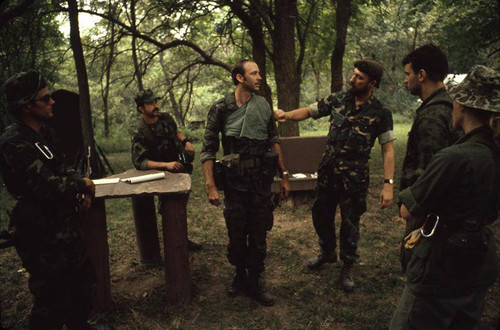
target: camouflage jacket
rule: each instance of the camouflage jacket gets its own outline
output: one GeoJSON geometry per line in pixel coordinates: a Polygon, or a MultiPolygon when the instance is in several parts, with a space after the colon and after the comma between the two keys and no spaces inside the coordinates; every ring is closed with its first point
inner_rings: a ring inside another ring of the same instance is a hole
{"type": "Polygon", "coordinates": [[[78,209],[78,195],[85,192],[85,181],[72,170],[63,163],[63,155],[56,149],[50,129],[44,129],[40,135],[22,122],[17,122],[8,127],[0,139],[0,167],[7,189],[18,201],[11,217],[11,224],[22,231],[41,236],[45,231],[49,236],[66,231],[72,237],[78,234],[75,220],[67,220],[76,217],[78,209]]]}
{"type": "Polygon", "coordinates": [[[402,168],[402,175],[400,185],[400,191],[412,185],[423,172],[435,153],[443,148],[452,144],[457,140],[459,136],[458,132],[454,131],[451,124],[452,110],[452,100],[444,87],[436,91],[423,102],[417,110],[415,119],[408,136],[407,149],[402,168]]]}
{"type": "Polygon", "coordinates": [[[371,150],[377,137],[381,145],[394,140],[392,113],[386,108],[372,95],[369,100],[356,109],[354,96],[348,92],[333,94],[310,106],[312,117],[316,119],[325,116],[330,116],[330,127],[327,142],[327,146],[320,162],[318,173],[318,185],[327,188],[354,190],[362,190],[367,189],[369,181],[369,173],[368,162],[371,150]]]}
{"type": "Polygon", "coordinates": [[[182,153],[184,149],[181,142],[177,137],[177,126],[173,118],[168,113],[161,113],[156,123],[151,125],[145,124],[138,127],[133,137],[131,153],[132,155],[132,161],[135,167],[140,170],[147,170],[147,160],[163,162],[175,161],[179,160],[179,153],[182,153]]]}
{"type": "MultiPolygon", "coordinates": [[[[234,92],[216,102],[211,108],[207,117],[207,123],[204,137],[203,146],[200,156],[200,159],[202,163],[208,160],[215,160],[220,146],[219,133],[222,135],[222,143],[225,155],[239,151],[231,150],[231,146],[227,142],[227,138],[224,133],[224,127],[226,124],[228,115],[232,112],[236,111],[239,109],[236,103],[234,92]]],[[[263,111],[269,111],[269,119],[266,124],[266,127],[268,139],[266,142],[266,147],[269,148],[276,143],[279,143],[273,113],[268,105],[268,109],[263,109],[263,111]]],[[[261,98],[261,96],[254,95],[253,97],[257,97],[261,98]]],[[[247,141],[251,144],[252,144],[252,141],[247,141]]]]}
{"type": "MultiPolygon", "coordinates": [[[[226,136],[225,131],[225,127],[228,122],[229,115],[239,110],[235,99],[234,92],[216,102],[211,108],[208,115],[202,150],[200,157],[202,163],[208,160],[215,160],[220,145],[219,132],[222,137],[222,143],[224,155],[233,154],[233,153],[240,154],[241,159],[250,158],[257,158],[264,159],[264,155],[275,143],[279,143],[273,112],[266,101],[260,96],[254,95],[252,96],[260,98],[259,104],[265,106],[265,109],[255,108],[260,112],[269,113],[268,120],[266,121],[266,115],[261,116],[259,121],[255,123],[254,128],[262,132],[267,132],[267,139],[263,140],[232,136],[226,136]],[[261,127],[255,127],[257,125],[261,127]]],[[[276,169],[276,164],[268,164],[264,167],[265,160],[259,166],[252,169],[247,173],[240,173],[237,177],[225,172],[226,184],[226,189],[244,191],[249,191],[270,190],[270,185],[276,169]]]]}

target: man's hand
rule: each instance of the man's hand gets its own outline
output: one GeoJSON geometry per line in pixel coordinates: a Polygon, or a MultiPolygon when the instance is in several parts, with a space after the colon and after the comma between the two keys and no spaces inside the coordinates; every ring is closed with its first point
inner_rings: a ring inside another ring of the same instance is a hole
{"type": "Polygon", "coordinates": [[[85,183],[86,192],[92,199],[95,195],[95,186],[93,182],[90,178],[85,177],[83,179],[85,183]]]}
{"type": "Polygon", "coordinates": [[[194,146],[189,142],[186,142],[184,149],[186,151],[190,151],[195,152],[194,146]]]}
{"type": "Polygon", "coordinates": [[[384,187],[380,194],[379,203],[382,209],[383,209],[391,205],[392,205],[393,199],[393,189],[392,185],[388,184],[384,184],[384,187]]]}
{"type": "Polygon", "coordinates": [[[284,123],[282,122],[286,122],[285,113],[285,111],[278,109],[279,110],[275,110],[274,113],[275,119],[279,122],[284,123]]]}
{"type": "Polygon", "coordinates": [[[209,201],[212,205],[216,206],[220,205],[220,199],[219,192],[217,188],[214,184],[207,184],[206,187],[207,194],[209,201]]]}
{"type": "Polygon", "coordinates": [[[166,170],[171,172],[176,173],[180,172],[184,170],[184,166],[179,162],[173,161],[175,162],[166,162],[165,165],[166,170]]]}
{"type": "Polygon", "coordinates": [[[290,185],[288,175],[284,175],[281,180],[280,185],[280,197],[283,198],[288,197],[289,195],[290,189],[290,185]]]}
{"type": "Polygon", "coordinates": [[[82,211],[86,211],[90,208],[92,201],[92,196],[89,194],[83,194],[83,198],[80,201],[80,210],[82,211]]]}

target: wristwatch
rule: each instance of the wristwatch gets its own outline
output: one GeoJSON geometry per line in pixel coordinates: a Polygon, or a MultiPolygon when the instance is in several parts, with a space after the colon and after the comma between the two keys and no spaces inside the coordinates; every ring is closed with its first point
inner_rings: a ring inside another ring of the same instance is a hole
{"type": "Polygon", "coordinates": [[[187,142],[191,142],[186,138],[180,142],[183,144],[181,145],[185,146],[187,142]]]}
{"type": "Polygon", "coordinates": [[[289,172],[290,171],[286,170],[284,172],[283,170],[281,177],[282,175],[282,177],[286,175],[289,176],[289,172]]]}
{"type": "Polygon", "coordinates": [[[392,179],[384,179],[384,183],[387,183],[393,185],[394,184],[394,180],[392,179]]]}

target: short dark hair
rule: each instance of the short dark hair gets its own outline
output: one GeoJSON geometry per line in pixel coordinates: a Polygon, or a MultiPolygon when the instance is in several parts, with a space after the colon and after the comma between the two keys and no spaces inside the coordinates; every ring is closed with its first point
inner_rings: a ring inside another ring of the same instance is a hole
{"type": "Polygon", "coordinates": [[[425,70],[430,80],[435,82],[439,81],[443,81],[448,73],[448,63],[446,55],[439,46],[429,43],[414,50],[404,57],[402,61],[402,65],[411,64],[412,69],[415,73],[422,69],[425,70]]]}
{"type": "Polygon", "coordinates": [[[252,60],[244,58],[243,59],[239,59],[234,65],[231,70],[232,79],[235,86],[239,84],[239,82],[236,77],[240,73],[243,77],[245,73],[244,66],[244,64],[248,62],[252,62],[252,60]]]}

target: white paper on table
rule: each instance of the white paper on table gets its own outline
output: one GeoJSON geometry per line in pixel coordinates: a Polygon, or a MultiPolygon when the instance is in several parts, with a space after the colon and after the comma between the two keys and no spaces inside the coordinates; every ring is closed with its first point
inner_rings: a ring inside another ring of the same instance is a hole
{"type": "Polygon", "coordinates": [[[149,174],[140,176],[123,179],[121,179],[121,181],[128,182],[132,184],[156,180],[165,178],[165,174],[164,172],[160,172],[160,173],[149,174]]]}
{"type": "Polygon", "coordinates": [[[316,172],[312,174],[311,173],[311,177],[315,179],[319,178],[318,177],[318,173],[316,172]]]}
{"type": "Polygon", "coordinates": [[[298,178],[298,179],[302,178],[306,178],[308,176],[302,173],[294,173],[296,174],[292,174],[293,179],[294,178],[298,178]]]}
{"type": "Polygon", "coordinates": [[[98,185],[111,184],[117,183],[121,180],[118,178],[111,178],[107,179],[96,179],[92,180],[94,184],[94,185],[98,185]]]}

